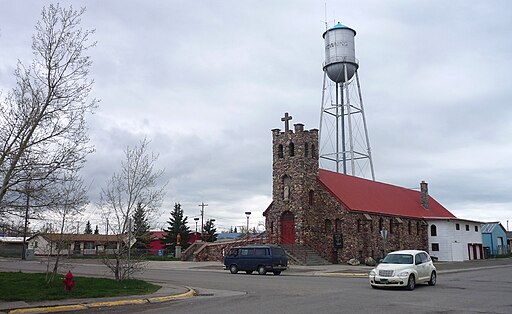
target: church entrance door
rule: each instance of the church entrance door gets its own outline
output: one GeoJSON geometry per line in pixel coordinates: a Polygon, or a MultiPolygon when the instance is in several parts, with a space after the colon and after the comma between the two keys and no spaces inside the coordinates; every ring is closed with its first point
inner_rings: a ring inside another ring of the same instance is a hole
{"type": "Polygon", "coordinates": [[[291,212],[287,211],[282,214],[281,219],[281,244],[294,244],[295,242],[295,229],[294,216],[291,212]]]}

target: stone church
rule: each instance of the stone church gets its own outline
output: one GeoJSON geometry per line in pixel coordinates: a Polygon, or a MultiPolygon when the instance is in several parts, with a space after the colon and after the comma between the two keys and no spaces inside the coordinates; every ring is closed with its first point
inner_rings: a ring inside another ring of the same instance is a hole
{"type": "Polygon", "coordinates": [[[272,202],[264,213],[268,242],[288,247],[302,248],[312,250],[331,263],[345,262],[353,258],[363,261],[367,257],[380,258],[386,252],[402,249],[419,249],[428,251],[428,230],[427,219],[454,218],[456,217],[429,195],[427,182],[420,182],[419,191],[361,178],[319,169],[319,133],[317,129],[305,130],[303,124],[294,124],[294,129],[290,130],[288,124],[288,114],[281,120],[285,122],[284,132],[279,129],[272,129],[273,175],[272,202]]]}

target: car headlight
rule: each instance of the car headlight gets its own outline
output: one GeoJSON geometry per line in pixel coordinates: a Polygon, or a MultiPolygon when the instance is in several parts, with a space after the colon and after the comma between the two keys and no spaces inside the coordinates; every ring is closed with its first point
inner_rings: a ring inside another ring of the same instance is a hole
{"type": "Polygon", "coordinates": [[[376,276],[376,272],[374,268],[373,270],[370,271],[369,276],[376,276]]]}
{"type": "Polygon", "coordinates": [[[401,278],[407,278],[409,276],[410,272],[408,271],[403,271],[399,273],[398,274],[397,276],[401,278]]]}

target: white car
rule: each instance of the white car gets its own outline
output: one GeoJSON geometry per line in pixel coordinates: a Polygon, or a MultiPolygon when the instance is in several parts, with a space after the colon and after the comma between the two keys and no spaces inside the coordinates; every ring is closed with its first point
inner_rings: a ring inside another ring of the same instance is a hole
{"type": "Polygon", "coordinates": [[[372,288],[385,287],[405,287],[410,290],[414,289],[417,283],[427,283],[431,286],[435,286],[437,276],[436,269],[430,257],[427,252],[416,250],[404,250],[389,253],[376,268],[369,272],[369,280],[372,288]]]}

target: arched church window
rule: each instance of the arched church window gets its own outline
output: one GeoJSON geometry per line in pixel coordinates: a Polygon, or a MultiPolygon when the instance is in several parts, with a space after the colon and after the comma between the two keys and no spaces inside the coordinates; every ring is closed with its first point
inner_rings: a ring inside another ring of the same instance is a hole
{"type": "Polygon", "coordinates": [[[313,205],[314,197],[314,192],[315,191],[311,190],[309,192],[309,205],[313,205]]]}
{"type": "Polygon", "coordinates": [[[278,147],[278,158],[283,158],[283,146],[281,143],[278,147]]]}
{"type": "Polygon", "coordinates": [[[383,218],[380,218],[379,221],[379,231],[382,230],[383,230],[383,218]]]}
{"type": "Polygon", "coordinates": [[[417,221],[416,228],[416,234],[419,235],[420,233],[420,223],[421,222],[417,221]]]}
{"type": "Polygon", "coordinates": [[[411,220],[409,220],[408,225],[408,234],[411,235],[412,233],[412,224],[411,220]]]}
{"type": "Polygon", "coordinates": [[[361,232],[361,220],[359,219],[357,219],[357,232],[361,232]]]}
{"type": "Polygon", "coordinates": [[[393,218],[390,218],[389,223],[389,232],[391,235],[394,231],[393,224],[394,226],[393,222],[393,218]]]}
{"type": "Polygon", "coordinates": [[[304,152],[306,159],[309,155],[309,144],[307,143],[305,143],[304,152]]]}
{"type": "Polygon", "coordinates": [[[332,231],[332,225],[331,220],[327,219],[325,221],[325,232],[326,234],[330,234],[332,231]]]}
{"type": "Polygon", "coordinates": [[[431,225],[431,236],[437,236],[437,229],[436,225],[431,225]]]}
{"type": "Polygon", "coordinates": [[[342,231],[342,223],[341,219],[337,218],[335,221],[335,232],[337,233],[341,233],[342,231]]]}
{"type": "Polygon", "coordinates": [[[290,142],[289,147],[289,156],[292,157],[293,157],[295,153],[294,150],[294,143],[292,142],[290,142]]]}

